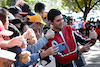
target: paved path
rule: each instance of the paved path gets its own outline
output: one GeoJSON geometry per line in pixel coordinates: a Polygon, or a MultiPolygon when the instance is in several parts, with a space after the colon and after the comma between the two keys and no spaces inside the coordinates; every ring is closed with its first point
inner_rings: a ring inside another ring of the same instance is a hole
{"type": "Polygon", "coordinates": [[[95,45],[91,47],[89,52],[85,53],[83,53],[83,55],[87,64],[87,65],[83,67],[100,67],[100,45],[99,40],[97,40],[95,45]]]}

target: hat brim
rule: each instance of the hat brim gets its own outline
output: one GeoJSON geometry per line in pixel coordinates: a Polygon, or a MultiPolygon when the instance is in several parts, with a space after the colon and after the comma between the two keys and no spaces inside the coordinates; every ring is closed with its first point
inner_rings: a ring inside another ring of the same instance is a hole
{"type": "Polygon", "coordinates": [[[19,12],[19,14],[24,15],[28,15],[28,13],[26,12],[19,12]]]}
{"type": "Polygon", "coordinates": [[[9,15],[8,19],[11,20],[15,19],[15,18],[10,12],[9,15]]]}
{"type": "Polygon", "coordinates": [[[0,35],[6,36],[10,36],[14,33],[12,31],[4,30],[2,31],[0,31],[0,35]]]}
{"type": "Polygon", "coordinates": [[[43,23],[41,24],[46,25],[46,23],[42,21],[39,23],[43,23]]]}
{"type": "Polygon", "coordinates": [[[15,19],[8,21],[13,24],[17,24],[22,22],[21,21],[20,19],[15,19]]]}
{"type": "Polygon", "coordinates": [[[28,14],[29,15],[35,15],[33,12],[29,11],[28,14]]]}

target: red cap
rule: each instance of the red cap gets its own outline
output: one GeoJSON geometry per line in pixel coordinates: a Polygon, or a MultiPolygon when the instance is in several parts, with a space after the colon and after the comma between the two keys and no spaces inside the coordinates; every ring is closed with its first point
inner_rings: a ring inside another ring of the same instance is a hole
{"type": "Polygon", "coordinates": [[[5,30],[3,25],[1,21],[0,22],[0,35],[6,36],[10,36],[14,33],[11,31],[5,30]]]}

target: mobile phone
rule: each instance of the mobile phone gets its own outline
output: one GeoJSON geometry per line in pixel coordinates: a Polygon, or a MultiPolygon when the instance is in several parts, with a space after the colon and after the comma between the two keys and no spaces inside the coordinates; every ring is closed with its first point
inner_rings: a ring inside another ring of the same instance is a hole
{"type": "Polygon", "coordinates": [[[92,43],[92,40],[90,40],[90,43],[92,43]]]}
{"type": "Polygon", "coordinates": [[[65,48],[64,42],[59,44],[58,44],[54,46],[54,48],[59,47],[58,49],[59,49],[56,53],[63,51],[65,48]]]}

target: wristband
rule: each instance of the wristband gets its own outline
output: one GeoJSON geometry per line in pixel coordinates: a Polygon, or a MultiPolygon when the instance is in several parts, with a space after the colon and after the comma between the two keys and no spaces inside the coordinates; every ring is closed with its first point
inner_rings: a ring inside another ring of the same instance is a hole
{"type": "Polygon", "coordinates": [[[40,52],[39,55],[39,56],[41,60],[40,52]]]}
{"type": "Polygon", "coordinates": [[[77,56],[80,56],[81,54],[78,49],[77,51],[77,56]]]}

